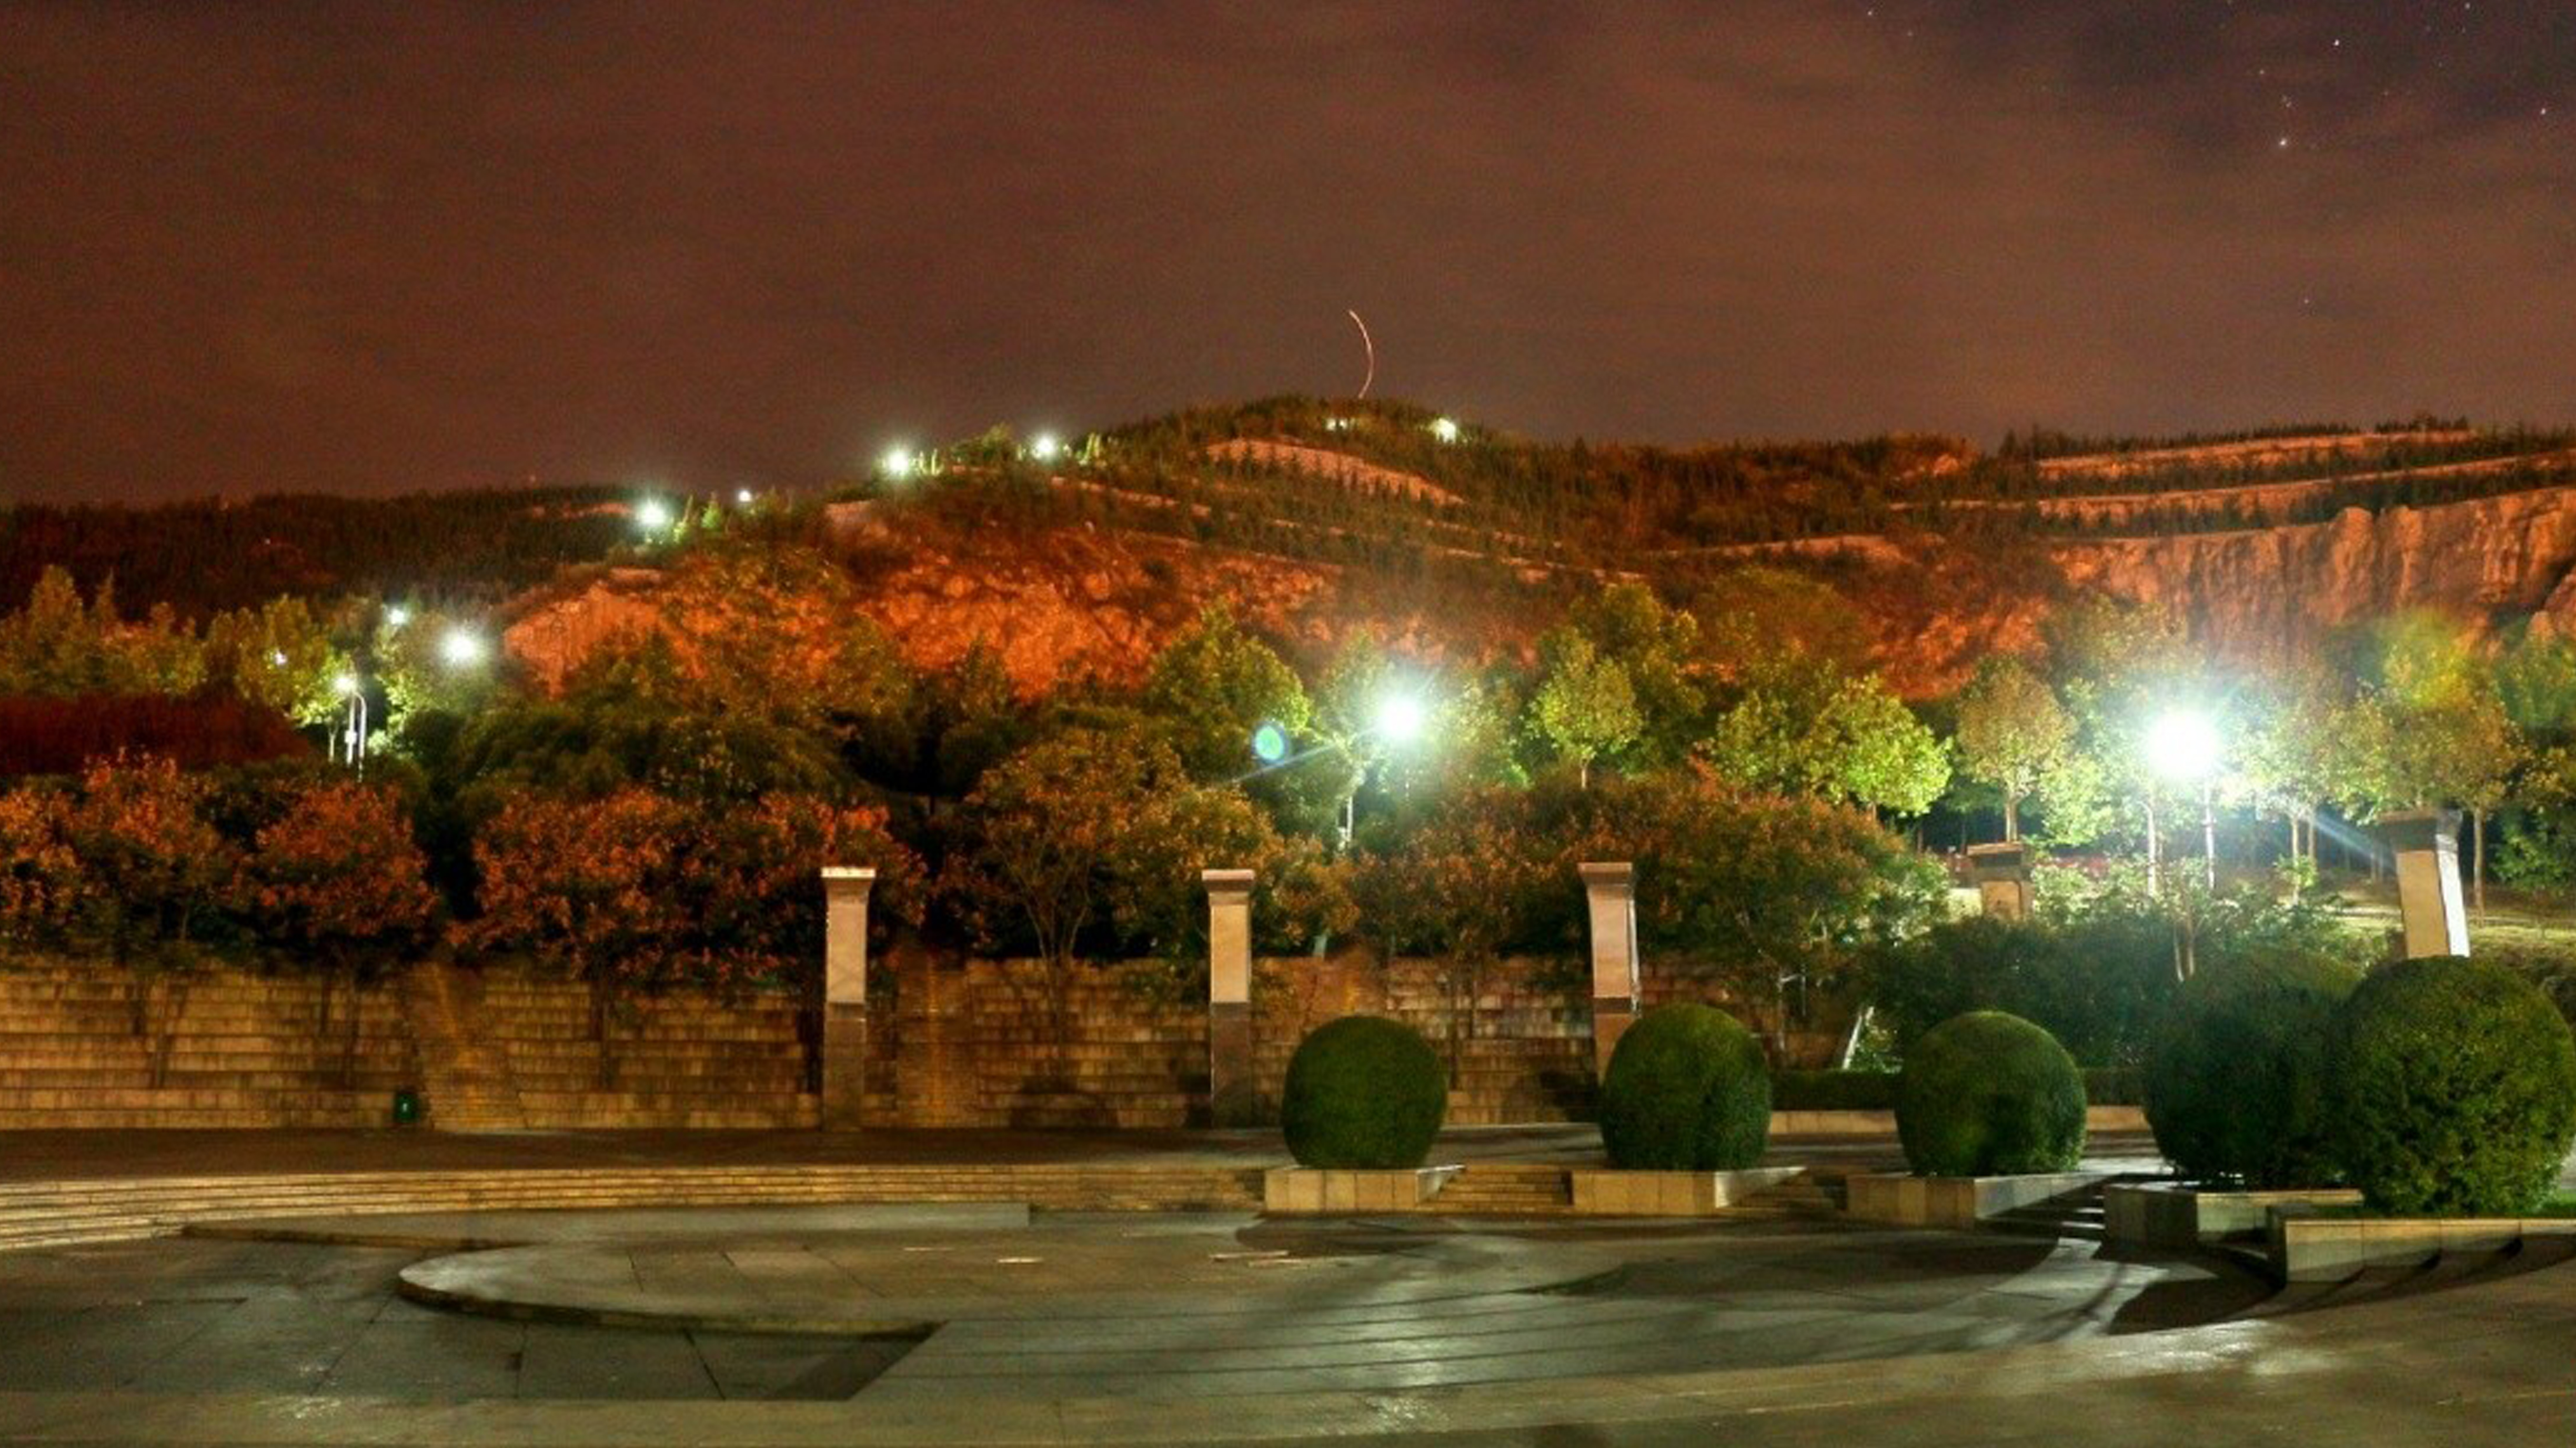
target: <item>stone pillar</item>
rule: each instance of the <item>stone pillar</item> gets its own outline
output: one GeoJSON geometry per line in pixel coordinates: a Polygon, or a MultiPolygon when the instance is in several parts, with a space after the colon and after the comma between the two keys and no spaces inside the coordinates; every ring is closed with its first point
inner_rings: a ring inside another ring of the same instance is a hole
{"type": "Polygon", "coordinates": [[[2028,919],[2032,913],[2031,852],[2025,844],[2017,841],[1970,846],[1967,852],[1980,898],[1981,914],[2003,920],[2019,921],[2028,919]]]}
{"type": "Polygon", "coordinates": [[[1578,864],[1578,870],[1586,889],[1592,960],[1593,1033],[1597,1074],[1605,1071],[1619,1036],[1638,1013],[1639,969],[1634,903],[1634,866],[1628,862],[1578,864]]]}
{"type": "Polygon", "coordinates": [[[2382,816],[2378,832],[2394,852],[2402,918],[2404,957],[2409,959],[2470,953],[2458,845],[2459,812],[2448,810],[2420,810],[2382,816]]]}
{"type": "Polygon", "coordinates": [[[1209,903],[1209,1095],[1213,1125],[1246,1124],[1259,1113],[1255,1092],[1250,992],[1252,967],[1250,901],[1255,872],[1238,869],[1211,869],[1201,872],[1209,903]]]}
{"type": "Polygon", "coordinates": [[[868,1038],[867,967],[868,906],[876,873],[873,868],[832,866],[820,871],[826,899],[826,929],[821,1021],[822,1077],[820,1091],[821,1124],[828,1129],[854,1129],[862,1125],[868,1038]]]}

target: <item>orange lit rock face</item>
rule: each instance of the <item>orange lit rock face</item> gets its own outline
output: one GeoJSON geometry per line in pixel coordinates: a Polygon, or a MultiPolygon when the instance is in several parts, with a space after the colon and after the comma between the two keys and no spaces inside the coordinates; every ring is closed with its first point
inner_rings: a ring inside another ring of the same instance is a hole
{"type": "MultiPolygon", "coordinates": [[[[2576,488],[2551,488],[2437,506],[2347,511],[2330,521],[2178,535],[1966,546],[1919,534],[1811,556],[1766,549],[1761,561],[1819,570],[1870,628],[1876,663],[1905,697],[1935,697],[1954,689],[1987,653],[2034,651],[2044,618],[2067,597],[2089,592],[2176,610],[2217,658],[2261,659],[2313,647],[2333,629],[2406,607],[2429,606],[2484,621],[2537,612],[2576,632],[2576,488]]],[[[1083,677],[1131,683],[1204,606],[1222,601],[1251,627],[1316,658],[1357,627],[1376,627],[1398,652],[1435,661],[1523,654],[1549,620],[1503,600],[1461,606],[1393,597],[1382,580],[1330,566],[1084,525],[1013,534],[946,529],[914,517],[891,526],[856,504],[834,511],[831,531],[848,567],[799,612],[801,628],[851,613],[878,624],[915,668],[944,669],[981,641],[996,651],[1015,686],[1029,698],[1083,677]]],[[[532,594],[503,637],[510,652],[549,689],[598,648],[621,635],[658,630],[684,649],[706,629],[669,622],[672,580],[660,570],[624,568],[532,594]]]]}

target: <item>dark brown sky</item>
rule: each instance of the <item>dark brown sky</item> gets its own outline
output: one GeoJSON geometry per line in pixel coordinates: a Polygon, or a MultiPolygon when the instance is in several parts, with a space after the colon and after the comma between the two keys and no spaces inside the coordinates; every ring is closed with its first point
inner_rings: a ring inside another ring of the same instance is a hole
{"type": "Polygon", "coordinates": [[[1530,433],[1669,440],[1934,428],[1990,439],[2020,423],[2134,431],[2437,411],[2554,421],[2576,418],[2576,3],[2317,3],[1746,0],[1592,6],[1507,3],[1209,4],[0,5],[0,499],[601,479],[706,487],[853,471],[893,439],[929,441],[999,422],[1078,429],[1197,401],[1357,385],[1356,306],[1380,339],[1380,390],[1530,433]]]}

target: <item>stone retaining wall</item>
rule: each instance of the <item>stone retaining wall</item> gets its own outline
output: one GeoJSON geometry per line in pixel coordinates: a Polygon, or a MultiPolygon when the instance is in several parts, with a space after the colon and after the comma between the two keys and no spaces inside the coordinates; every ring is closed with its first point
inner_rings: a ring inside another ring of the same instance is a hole
{"type": "MultiPolygon", "coordinates": [[[[101,963],[49,960],[0,965],[0,1128],[385,1126],[396,1088],[423,1091],[432,1124],[468,1129],[611,1127],[787,1127],[815,1125],[802,1003],[779,994],[723,999],[691,991],[620,1003],[602,1048],[582,985],[500,967],[473,973],[472,989],[418,990],[419,979],[373,985],[357,995],[352,1037],[349,990],[318,977],[211,970],[159,977],[101,963]]],[[[1202,984],[1155,961],[1077,968],[1060,984],[1040,962],[939,959],[916,949],[891,952],[872,974],[865,1122],[885,1126],[1178,1127],[1207,1120],[1208,1026],[1202,984]]],[[[1355,1011],[1392,1016],[1420,1029],[1452,1067],[1451,1122],[1466,1125],[1582,1119],[1592,1108],[1589,1002],[1573,962],[1510,959],[1468,974],[1432,959],[1391,962],[1350,953],[1257,961],[1252,1018],[1256,1089],[1275,1100],[1296,1042],[1317,1025],[1355,1011]]],[[[1649,1002],[1697,992],[1649,972],[1649,1002]]]]}

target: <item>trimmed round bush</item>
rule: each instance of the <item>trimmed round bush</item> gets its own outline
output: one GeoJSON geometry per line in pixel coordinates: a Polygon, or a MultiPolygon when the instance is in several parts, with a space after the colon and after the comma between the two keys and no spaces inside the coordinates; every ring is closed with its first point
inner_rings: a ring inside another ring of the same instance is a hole
{"type": "Polygon", "coordinates": [[[1435,1051],[1416,1031],[1396,1021],[1374,1016],[1350,1016],[1328,1023],[1306,1036],[1291,1059],[1282,1093],[1280,1119],[1289,1150],[1298,1164],[1313,1168],[1408,1169],[1422,1165],[1446,1114],[1447,1075],[1435,1051]]]}
{"type": "Polygon", "coordinates": [[[2520,1214],[2535,1209],[2550,1191],[2576,1133],[2576,1039],[2543,993],[2506,967],[2485,961],[2441,956],[2392,964],[2373,971],[2348,998],[2338,1015],[2329,1101],[2331,1138],[2338,1160],[2371,1207],[2394,1214],[2479,1216],[2520,1214]]]}
{"type": "Polygon", "coordinates": [[[2328,1186],[2341,1181],[2329,1137],[2328,1094],[2336,1013],[2363,978],[2357,966],[2300,951],[2264,952],[2212,965],[2183,986],[2174,1009],[2153,1040],[2144,1073],[2144,1108],[2161,1152],[2188,1179],[2265,1189],[2328,1186]]]}
{"type": "Polygon", "coordinates": [[[1670,1004],[1648,1011],[1621,1033],[1601,1083],[1598,1115],[1609,1164],[1622,1169],[1712,1171],[1743,1169],[1758,1164],[1766,1146],[1771,1106],[1771,1080],[1762,1050],[1750,1032],[1723,1011],[1701,1004],[1670,1004]]]}
{"type": "Polygon", "coordinates": [[[1895,1106],[1900,1140],[1912,1171],[1921,1176],[1980,1176],[2059,1172],[2075,1167],[2085,1143],[2085,1096],[2082,1076],[2071,1056],[2045,1029],[2013,1015],[1985,1010],[1957,1016],[1923,1035],[1907,1050],[1895,1106]]]}

